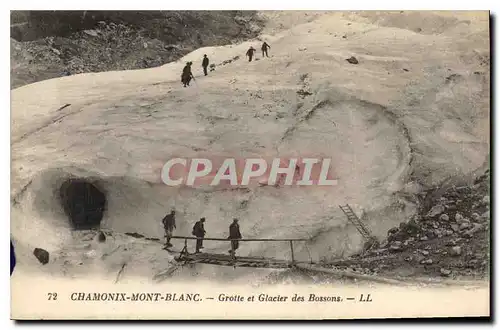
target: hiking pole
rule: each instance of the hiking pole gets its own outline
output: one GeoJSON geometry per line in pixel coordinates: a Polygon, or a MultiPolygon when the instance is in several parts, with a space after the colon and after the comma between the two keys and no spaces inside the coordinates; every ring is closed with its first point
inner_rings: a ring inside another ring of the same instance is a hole
{"type": "Polygon", "coordinates": [[[193,80],[197,87],[199,87],[197,83],[195,78],[193,77],[195,76],[192,76],[193,80]]]}

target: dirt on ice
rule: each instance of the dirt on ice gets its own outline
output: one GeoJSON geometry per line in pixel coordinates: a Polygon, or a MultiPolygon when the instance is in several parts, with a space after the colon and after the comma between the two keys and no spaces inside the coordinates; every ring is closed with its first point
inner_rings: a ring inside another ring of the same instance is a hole
{"type": "MultiPolygon", "coordinates": [[[[124,234],[135,233],[160,241],[164,235],[161,220],[173,207],[177,212],[177,234],[190,236],[193,223],[203,216],[207,219],[205,226],[208,237],[226,237],[232,218],[239,218],[243,238],[308,238],[307,242],[296,245],[295,259],[326,264],[361,253],[363,239],[337,206],[349,204],[382,242],[390,229],[415,217],[421,211],[421,194],[445,182],[460,187],[464,178],[488,162],[490,145],[489,116],[490,110],[489,13],[397,12],[262,12],[270,21],[259,38],[230,46],[199,48],[175,62],[151,69],[81,74],[38,82],[12,90],[11,169],[11,235],[18,254],[19,270],[71,277],[99,274],[115,282],[142,275],[145,280],[199,278],[250,282],[264,279],[273,271],[199,265],[178,269],[170,253],[160,249],[160,242],[124,234]],[[239,189],[168,187],[160,181],[160,170],[166,160],[179,156],[187,158],[203,155],[247,157],[329,156],[339,184],[333,187],[284,187],[262,186],[239,189]],[[106,207],[100,226],[107,235],[105,242],[98,242],[95,231],[73,231],[62,204],[59,187],[69,178],[86,179],[106,195],[106,207]],[[184,89],[179,81],[182,67],[191,60],[196,81],[184,89]],[[38,247],[50,252],[50,262],[43,266],[31,252],[38,247]],[[202,75],[201,60],[205,53],[217,67],[206,76],[202,75]],[[249,62],[244,56],[250,45],[258,50],[255,61],[249,62]],[[269,59],[260,55],[261,41],[271,44],[269,59]]],[[[238,253],[244,255],[290,259],[288,243],[243,242],[238,253]]],[[[227,253],[227,242],[205,242],[205,252],[227,253]]],[[[174,241],[175,248],[182,248],[182,241],[174,241]]],[[[472,244],[474,235],[462,244],[472,244]]]]}

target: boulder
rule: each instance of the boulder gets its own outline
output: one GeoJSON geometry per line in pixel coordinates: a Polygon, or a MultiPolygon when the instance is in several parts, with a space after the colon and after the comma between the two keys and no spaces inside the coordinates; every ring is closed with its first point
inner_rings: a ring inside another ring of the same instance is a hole
{"type": "Polygon", "coordinates": [[[399,241],[395,241],[390,245],[389,250],[392,251],[400,251],[404,248],[402,248],[402,243],[399,241]]]}
{"type": "Polygon", "coordinates": [[[440,272],[441,275],[446,277],[451,275],[452,271],[451,273],[451,270],[443,268],[442,269],[441,267],[440,272]]]}
{"type": "Polygon", "coordinates": [[[461,239],[463,238],[459,238],[455,239],[450,240],[450,242],[449,242],[450,244],[446,244],[450,246],[454,246],[456,245],[463,240],[461,239]]]}
{"type": "Polygon", "coordinates": [[[425,259],[421,261],[420,264],[433,264],[433,260],[431,259],[425,259]]]}
{"type": "Polygon", "coordinates": [[[98,242],[105,242],[106,240],[106,235],[101,231],[100,231],[97,237],[98,242]]]}
{"type": "Polygon", "coordinates": [[[470,268],[476,268],[479,262],[477,259],[472,259],[467,263],[467,267],[470,268]]]}
{"type": "Polygon", "coordinates": [[[41,263],[44,265],[48,263],[49,261],[49,252],[43,249],[39,248],[35,248],[33,252],[33,253],[35,256],[39,261],[41,263]]]}
{"type": "Polygon", "coordinates": [[[483,197],[482,202],[485,204],[490,204],[490,197],[491,196],[487,195],[483,197]]]}
{"type": "Polygon", "coordinates": [[[60,55],[61,55],[61,53],[58,49],[54,48],[51,48],[51,49],[55,54],[60,55]]]}
{"type": "Polygon", "coordinates": [[[473,221],[478,222],[480,221],[481,216],[477,213],[473,212],[475,213],[472,213],[471,217],[473,221]]]}
{"type": "Polygon", "coordinates": [[[460,246],[453,246],[450,250],[450,255],[454,256],[458,256],[462,254],[461,253],[462,251],[460,246]]]}
{"type": "Polygon", "coordinates": [[[84,30],[83,32],[88,35],[95,37],[99,36],[98,35],[98,32],[95,30],[84,30]]]}
{"type": "Polygon", "coordinates": [[[459,230],[464,230],[470,227],[470,223],[466,222],[462,222],[459,226],[459,230]]]}
{"type": "Polygon", "coordinates": [[[456,224],[451,224],[450,226],[453,231],[455,232],[459,231],[459,226],[456,224]]]}
{"type": "Polygon", "coordinates": [[[473,226],[473,228],[464,233],[464,236],[470,238],[471,237],[477,232],[483,229],[484,227],[484,225],[474,223],[473,226]]]}
{"type": "Polygon", "coordinates": [[[449,221],[450,218],[449,217],[447,214],[444,213],[440,215],[439,220],[444,221],[449,221]]]}
{"type": "Polygon", "coordinates": [[[425,257],[420,255],[417,255],[413,257],[413,259],[415,262],[416,263],[420,264],[426,259],[425,257]]]}
{"type": "Polygon", "coordinates": [[[437,236],[434,230],[432,229],[428,229],[430,230],[426,230],[424,234],[425,234],[425,238],[426,237],[429,239],[433,239],[437,237],[437,236]]]}
{"type": "Polygon", "coordinates": [[[459,223],[463,220],[463,217],[458,211],[455,215],[455,221],[459,223]]]}
{"type": "Polygon", "coordinates": [[[405,241],[403,244],[405,246],[409,246],[409,245],[414,243],[414,239],[415,238],[411,237],[406,240],[405,241]]]}
{"type": "Polygon", "coordinates": [[[444,212],[445,211],[445,207],[444,206],[439,204],[440,205],[436,205],[433,207],[431,209],[427,214],[427,217],[434,217],[444,212]]]}
{"type": "Polygon", "coordinates": [[[357,64],[360,62],[353,56],[352,56],[349,58],[345,60],[347,61],[351,64],[357,64]]]}
{"type": "Polygon", "coordinates": [[[481,216],[481,217],[483,221],[486,220],[490,220],[490,211],[488,211],[484,212],[481,216]]]}

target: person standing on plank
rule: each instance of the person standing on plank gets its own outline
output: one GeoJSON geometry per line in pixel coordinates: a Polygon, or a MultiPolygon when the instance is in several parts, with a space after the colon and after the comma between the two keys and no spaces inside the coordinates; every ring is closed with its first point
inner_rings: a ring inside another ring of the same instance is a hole
{"type": "Polygon", "coordinates": [[[170,242],[171,238],[173,235],[173,230],[176,229],[175,214],[175,210],[172,210],[170,214],[168,214],[163,218],[162,222],[164,227],[166,240],[165,247],[166,248],[172,247],[172,245],[170,242]]]}
{"type": "MultiPolygon", "coordinates": [[[[238,219],[234,218],[232,223],[229,227],[229,235],[228,239],[241,239],[242,237],[239,226],[238,221],[238,219]]],[[[236,241],[231,241],[231,250],[229,250],[229,252],[234,258],[237,249],[239,248],[239,241],[235,240],[236,241]]]]}
{"type": "Polygon", "coordinates": [[[194,253],[200,253],[200,249],[204,248],[203,247],[203,239],[206,233],[205,229],[204,228],[205,218],[203,217],[197,222],[195,224],[193,228],[192,233],[196,238],[197,236],[196,245],[196,252],[194,253]]]}

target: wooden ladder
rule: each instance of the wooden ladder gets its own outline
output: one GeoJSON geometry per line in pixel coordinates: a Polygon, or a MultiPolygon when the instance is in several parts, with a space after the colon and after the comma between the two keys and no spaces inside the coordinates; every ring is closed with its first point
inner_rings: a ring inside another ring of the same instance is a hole
{"type": "Polygon", "coordinates": [[[343,206],[339,205],[340,208],[344,213],[347,217],[350,222],[354,225],[363,237],[368,241],[377,241],[377,240],[366,225],[359,218],[348,204],[347,204],[343,206]]]}

